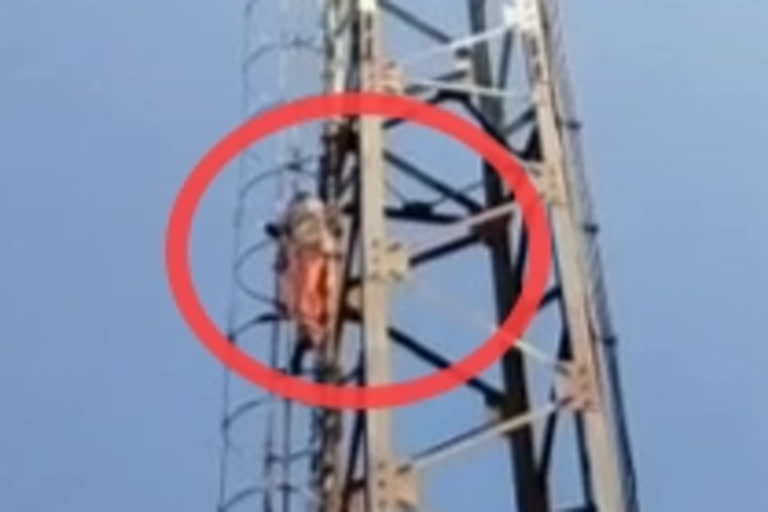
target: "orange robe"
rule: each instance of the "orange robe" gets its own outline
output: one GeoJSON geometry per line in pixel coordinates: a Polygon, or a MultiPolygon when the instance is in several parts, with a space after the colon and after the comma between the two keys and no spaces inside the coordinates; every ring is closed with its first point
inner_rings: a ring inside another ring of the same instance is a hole
{"type": "Polygon", "coordinates": [[[286,305],[289,315],[297,321],[301,333],[316,347],[323,343],[331,330],[333,318],[332,311],[334,297],[333,292],[335,268],[331,257],[317,248],[294,248],[288,248],[286,256],[287,267],[282,276],[282,302],[286,305]]]}

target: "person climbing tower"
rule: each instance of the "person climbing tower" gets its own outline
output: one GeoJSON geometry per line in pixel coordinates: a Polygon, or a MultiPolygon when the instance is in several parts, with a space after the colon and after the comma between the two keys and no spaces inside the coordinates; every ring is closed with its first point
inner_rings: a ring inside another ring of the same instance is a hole
{"type": "Polygon", "coordinates": [[[288,204],[280,223],[280,242],[278,252],[277,270],[279,274],[279,299],[288,317],[297,323],[297,345],[291,360],[289,371],[294,374],[301,374],[303,357],[311,349],[318,350],[327,342],[335,322],[334,305],[337,282],[335,261],[336,251],[336,240],[327,207],[321,200],[302,192],[297,192],[288,204]]]}

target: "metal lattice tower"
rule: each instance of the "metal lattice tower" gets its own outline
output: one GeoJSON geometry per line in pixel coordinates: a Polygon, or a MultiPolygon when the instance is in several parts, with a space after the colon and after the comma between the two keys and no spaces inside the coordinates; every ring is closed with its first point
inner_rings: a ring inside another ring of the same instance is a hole
{"type": "MultiPolygon", "coordinates": [[[[257,115],[261,109],[308,94],[362,90],[407,95],[460,114],[487,132],[522,163],[546,205],[554,252],[552,279],[534,324],[494,370],[468,380],[465,386],[436,400],[404,409],[341,412],[312,409],[264,394],[228,374],[225,380],[219,510],[391,512],[397,510],[450,510],[451,502],[432,508],[443,490],[470,481],[512,496],[500,509],[524,512],[566,511],[637,512],[638,501],[620,388],[615,332],[610,320],[597,243],[597,228],[578,140],[580,125],[572,106],[557,0],[440,0],[413,2],[389,0],[249,0],[246,9],[244,65],[246,116],[257,115]],[[462,454],[494,443],[501,448],[479,463],[456,461],[432,495],[429,491],[430,474],[462,454]],[[424,436],[432,439],[418,450],[405,446],[424,436]]],[[[312,188],[344,215],[341,312],[334,338],[320,358],[336,370],[329,375],[306,375],[344,385],[373,384],[404,380],[449,364],[481,342],[514,306],[527,265],[527,236],[514,201],[493,169],[473,155],[405,121],[358,117],[302,125],[248,151],[242,158],[238,195],[233,300],[228,326],[230,340],[277,368],[285,366],[295,334],[280,313],[273,294],[271,221],[290,187],[312,188]],[[440,317],[414,311],[430,306],[440,317]],[[376,270],[392,279],[375,279],[376,270]]],[[[477,508],[495,509],[479,498],[477,508]]]]}

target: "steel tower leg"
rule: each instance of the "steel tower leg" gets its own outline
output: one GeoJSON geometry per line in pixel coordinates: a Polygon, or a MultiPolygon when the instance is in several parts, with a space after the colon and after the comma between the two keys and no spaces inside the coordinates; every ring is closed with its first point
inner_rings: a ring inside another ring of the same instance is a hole
{"type": "MultiPolygon", "coordinates": [[[[391,382],[391,344],[388,336],[389,314],[389,274],[387,266],[387,252],[389,245],[384,214],[385,188],[384,184],[383,131],[381,118],[373,116],[362,116],[359,120],[359,157],[360,189],[359,214],[361,219],[362,293],[362,323],[365,359],[366,385],[375,386],[391,382]]],[[[368,509],[373,512],[393,512],[393,469],[390,412],[385,409],[370,409],[366,412],[365,435],[367,473],[366,478],[368,509]]],[[[358,39],[360,87],[364,91],[378,92],[379,58],[378,6],[376,0],[358,0],[358,39]]]]}
{"type": "Polygon", "coordinates": [[[590,460],[589,479],[598,510],[624,512],[628,510],[620,479],[620,449],[613,431],[610,401],[606,400],[604,388],[609,385],[601,375],[596,346],[599,342],[589,324],[590,300],[584,264],[584,252],[575,222],[582,215],[574,203],[574,192],[568,182],[568,163],[561,140],[560,119],[555,103],[558,97],[550,54],[550,41],[546,36],[547,30],[545,4],[542,0],[523,0],[520,11],[523,40],[528,50],[526,54],[546,178],[549,185],[547,189],[553,235],[558,245],[557,263],[561,276],[565,317],[576,366],[586,372],[589,387],[592,391],[592,403],[582,413],[586,445],[590,460]]]}

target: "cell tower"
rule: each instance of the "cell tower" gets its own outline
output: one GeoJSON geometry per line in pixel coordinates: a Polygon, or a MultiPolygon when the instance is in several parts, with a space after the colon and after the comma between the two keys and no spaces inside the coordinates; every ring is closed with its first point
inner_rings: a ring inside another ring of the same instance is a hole
{"type": "MultiPolygon", "coordinates": [[[[439,0],[412,2],[392,0],[247,0],[244,42],[245,115],[250,117],[271,106],[311,94],[366,90],[408,96],[463,116],[504,146],[524,166],[546,208],[553,249],[552,279],[532,326],[492,371],[470,378],[462,388],[411,407],[346,412],[311,408],[264,393],[229,373],[225,375],[219,510],[356,512],[449,511],[473,505],[479,510],[636,512],[638,500],[621,396],[614,330],[610,320],[597,243],[597,230],[578,141],[580,125],[572,107],[557,0],[439,0]],[[487,446],[497,446],[481,458],[456,458],[487,446]]],[[[342,215],[341,288],[336,336],[316,360],[332,373],[313,372],[303,376],[349,386],[401,381],[448,366],[483,342],[515,305],[528,264],[528,237],[513,197],[487,162],[442,136],[402,120],[360,116],[300,125],[253,147],[242,157],[237,202],[233,298],[227,327],[231,342],[278,369],[288,366],[296,329],[282,314],[274,292],[274,218],[293,188],[313,191],[342,215]]]]}

